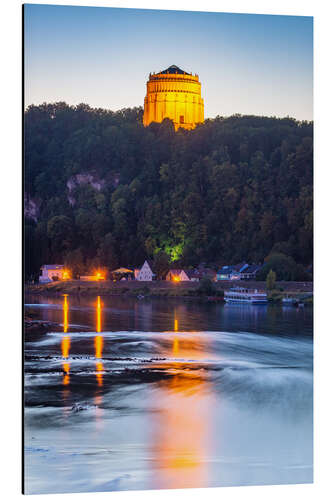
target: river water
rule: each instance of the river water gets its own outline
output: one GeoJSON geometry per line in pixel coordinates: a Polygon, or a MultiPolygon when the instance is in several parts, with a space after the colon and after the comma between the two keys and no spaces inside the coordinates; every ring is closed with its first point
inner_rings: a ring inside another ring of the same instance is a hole
{"type": "Polygon", "coordinates": [[[277,484],[312,482],[313,472],[312,462],[313,320],[311,308],[217,304],[178,299],[133,299],[117,297],[76,298],[64,296],[54,298],[26,297],[26,313],[37,319],[59,323],[47,333],[26,336],[25,347],[25,493],[48,493],[277,484]]]}

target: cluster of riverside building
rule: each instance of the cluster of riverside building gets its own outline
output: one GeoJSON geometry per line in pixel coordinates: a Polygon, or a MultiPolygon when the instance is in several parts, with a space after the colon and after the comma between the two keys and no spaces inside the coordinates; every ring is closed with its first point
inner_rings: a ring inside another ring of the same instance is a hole
{"type": "MultiPolygon", "coordinates": [[[[247,280],[256,279],[256,275],[262,266],[255,264],[248,264],[243,262],[236,265],[227,265],[216,271],[202,263],[196,269],[177,268],[169,270],[162,279],[175,282],[197,282],[204,278],[208,278],[213,281],[234,280],[247,280]]],[[[153,272],[154,267],[151,261],[145,260],[141,268],[136,268],[132,269],[123,267],[106,272],[105,270],[98,270],[93,273],[76,277],[81,281],[99,281],[104,280],[108,277],[114,281],[120,281],[125,280],[130,281],[134,280],[148,282],[156,280],[158,276],[153,272]]],[[[45,265],[41,267],[41,272],[39,278],[39,283],[49,283],[53,281],[67,281],[73,279],[72,273],[70,269],[61,264],[45,265]]]]}

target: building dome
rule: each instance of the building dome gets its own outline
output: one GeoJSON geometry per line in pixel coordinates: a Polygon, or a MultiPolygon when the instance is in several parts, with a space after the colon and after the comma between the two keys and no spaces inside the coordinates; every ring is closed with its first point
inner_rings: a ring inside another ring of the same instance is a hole
{"type": "Polygon", "coordinates": [[[175,65],[173,65],[171,66],[165,70],[160,72],[159,74],[180,74],[189,75],[189,73],[187,73],[175,65]]]}
{"type": "Polygon", "coordinates": [[[166,117],[173,121],[176,130],[180,127],[191,129],[195,128],[197,124],[204,122],[204,104],[201,95],[201,86],[198,75],[193,75],[184,71],[175,65],[173,65],[158,73],[151,73],[147,82],[147,93],[144,102],[144,109],[143,122],[144,126],[148,126],[152,122],[162,122],[166,117]]]}

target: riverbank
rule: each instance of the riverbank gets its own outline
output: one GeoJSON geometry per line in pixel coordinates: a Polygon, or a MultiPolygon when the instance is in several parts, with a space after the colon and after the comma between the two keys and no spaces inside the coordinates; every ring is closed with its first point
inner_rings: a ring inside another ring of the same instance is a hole
{"type": "MultiPolygon", "coordinates": [[[[134,281],[125,281],[115,282],[111,281],[87,282],[76,280],[62,282],[54,282],[45,284],[25,285],[25,292],[30,294],[47,295],[55,296],[65,294],[77,296],[123,296],[136,297],[140,296],[149,297],[201,298],[206,299],[223,300],[224,291],[228,290],[232,287],[238,286],[266,291],[266,282],[252,281],[227,281],[212,283],[211,289],[203,289],[198,282],[181,282],[159,281],[146,282],[134,281]]],[[[291,296],[298,298],[307,295],[306,301],[312,300],[313,286],[313,282],[277,282],[275,290],[268,293],[270,301],[275,302],[281,301],[284,296],[291,296]]]]}

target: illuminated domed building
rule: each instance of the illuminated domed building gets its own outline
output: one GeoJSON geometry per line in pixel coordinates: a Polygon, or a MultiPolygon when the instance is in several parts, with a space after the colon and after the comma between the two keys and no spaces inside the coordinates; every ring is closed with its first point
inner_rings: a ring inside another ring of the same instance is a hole
{"type": "Polygon", "coordinates": [[[152,122],[162,122],[166,117],[173,121],[176,130],[180,127],[191,129],[195,128],[197,124],[204,122],[204,104],[201,95],[201,86],[198,75],[193,75],[188,73],[173,65],[165,70],[158,73],[150,73],[147,85],[147,94],[144,101],[144,109],[143,122],[144,126],[148,126],[152,122]]]}

